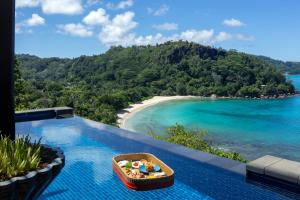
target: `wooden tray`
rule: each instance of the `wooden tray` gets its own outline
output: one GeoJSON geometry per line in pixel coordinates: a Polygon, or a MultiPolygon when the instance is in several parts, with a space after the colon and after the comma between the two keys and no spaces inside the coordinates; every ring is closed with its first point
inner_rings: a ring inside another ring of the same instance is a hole
{"type": "Polygon", "coordinates": [[[113,169],[114,171],[118,176],[124,184],[127,187],[134,190],[149,190],[163,188],[171,186],[174,184],[174,171],[163,162],[159,159],[153,155],[148,153],[135,153],[131,154],[123,154],[113,157],[113,169]],[[145,159],[148,161],[160,166],[161,170],[167,175],[163,177],[151,178],[133,178],[129,177],[126,173],[124,173],[120,166],[118,164],[119,161],[126,160],[142,160],[140,159],[145,159]]]}

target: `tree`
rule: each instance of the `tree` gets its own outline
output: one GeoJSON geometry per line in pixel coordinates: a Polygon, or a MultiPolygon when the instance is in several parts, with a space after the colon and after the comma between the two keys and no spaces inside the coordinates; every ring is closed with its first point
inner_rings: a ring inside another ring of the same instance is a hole
{"type": "Polygon", "coordinates": [[[251,98],[255,97],[259,97],[261,92],[260,89],[255,86],[243,86],[238,92],[239,96],[244,97],[251,97],[251,98]]]}
{"type": "Polygon", "coordinates": [[[180,83],[177,83],[176,88],[176,93],[179,95],[186,95],[187,93],[186,92],[186,88],[185,84],[182,83],[182,82],[178,82],[180,83]]]}
{"type": "Polygon", "coordinates": [[[26,94],[25,89],[27,83],[26,82],[21,76],[20,68],[20,64],[18,60],[16,59],[15,58],[14,71],[14,80],[15,98],[15,109],[18,110],[23,110],[28,108],[28,102],[26,94]]]}

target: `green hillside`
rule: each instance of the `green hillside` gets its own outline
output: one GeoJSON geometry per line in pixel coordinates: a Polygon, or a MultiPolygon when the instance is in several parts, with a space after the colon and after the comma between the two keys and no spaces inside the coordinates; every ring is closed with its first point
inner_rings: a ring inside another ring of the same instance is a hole
{"type": "Polygon", "coordinates": [[[183,42],[168,42],[164,44],[153,46],[135,46],[127,48],[119,47],[113,47],[104,54],[92,56],[82,56],[78,58],[70,59],[50,58],[44,59],[28,55],[18,55],[17,58],[20,63],[22,87],[17,89],[17,109],[27,109],[58,106],[71,106],[75,108],[77,114],[106,123],[115,123],[117,110],[127,107],[129,103],[136,102],[148,97],[156,95],[193,95],[208,96],[215,94],[219,96],[240,97],[252,97],[288,95],[294,93],[294,87],[287,81],[281,71],[269,63],[264,61],[258,57],[234,51],[227,51],[193,43],[183,42]]]}

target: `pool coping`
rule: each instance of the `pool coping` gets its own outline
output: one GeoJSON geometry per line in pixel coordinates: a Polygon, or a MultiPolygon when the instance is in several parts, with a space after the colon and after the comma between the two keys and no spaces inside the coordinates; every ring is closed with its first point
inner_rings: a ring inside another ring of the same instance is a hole
{"type": "Polygon", "coordinates": [[[32,110],[20,111],[15,112],[15,122],[22,122],[40,120],[51,119],[56,118],[60,118],[73,117],[74,115],[74,109],[70,107],[53,107],[55,108],[36,109],[32,110]]]}

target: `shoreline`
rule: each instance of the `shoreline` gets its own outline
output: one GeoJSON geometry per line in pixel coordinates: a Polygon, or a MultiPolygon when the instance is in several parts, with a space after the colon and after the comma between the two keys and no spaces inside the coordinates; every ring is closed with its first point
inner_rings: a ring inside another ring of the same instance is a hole
{"type": "Polygon", "coordinates": [[[129,107],[121,110],[117,113],[118,118],[117,123],[117,125],[121,128],[125,129],[125,125],[127,120],[132,116],[138,112],[148,107],[164,102],[175,100],[195,99],[200,99],[209,98],[211,97],[192,96],[155,96],[151,98],[134,104],[129,105],[129,107]]]}
{"type": "Polygon", "coordinates": [[[215,95],[210,96],[212,97],[196,96],[155,96],[149,99],[136,103],[129,105],[129,107],[121,110],[117,112],[117,124],[119,128],[126,129],[126,122],[127,120],[138,112],[148,107],[164,102],[175,100],[179,100],[198,99],[250,99],[248,100],[254,99],[258,100],[273,99],[280,99],[293,97],[298,96],[300,96],[300,93],[290,95],[273,97],[267,96],[259,98],[228,97],[218,97],[215,95]]]}

